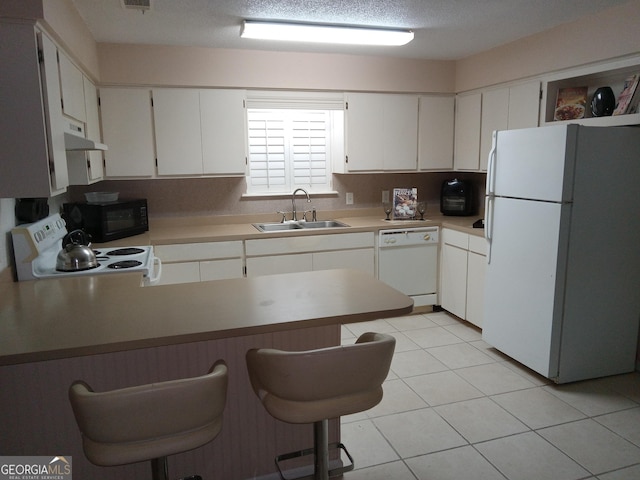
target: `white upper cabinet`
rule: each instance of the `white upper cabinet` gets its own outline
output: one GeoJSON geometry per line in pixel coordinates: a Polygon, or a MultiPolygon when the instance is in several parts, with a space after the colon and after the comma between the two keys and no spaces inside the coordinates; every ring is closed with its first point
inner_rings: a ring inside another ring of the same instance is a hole
{"type": "Polygon", "coordinates": [[[246,111],[245,107],[246,91],[242,90],[200,90],[200,108],[203,173],[214,175],[241,175],[245,174],[247,137],[246,128],[246,111]]]}
{"type": "Polygon", "coordinates": [[[479,170],[480,132],[482,104],[482,98],[480,93],[460,95],[456,97],[454,159],[454,170],[464,170],[475,171],[479,170]]]}
{"type": "MultiPolygon", "coordinates": [[[[97,141],[101,141],[99,115],[98,96],[96,87],[88,78],[84,77],[84,95],[86,114],[86,126],[85,133],[87,138],[97,141]]],[[[101,151],[87,151],[88,159],[88,181],[91,183],[102,179],[104,174],[103,165],[103,157],[101,151]]]]}
{"type": "Polygon", "coordinates": [[[539,125],[539,119],[541,99],[541,87],[539,81],[535,81],[509,87],[509,106],[508,129],[514,129],[536,127],[539,125]]]}
{"type": "Polygon", "coordinates": [[[509,117],[509,88],[501,88],[499,89],[482,92],[481,125],[480,152],[480,170],[486,170],[488,162],[488,155],[491,149],[492,143],[492,135],[493,131],[507,130],[509,117]]]}
{"type": "Polygon", "coordinates": [[[68,182],[57,58],[57,48],[54,42],[32,25],[0,22],[0,63],[3,67],[0,76],[0,95],[2,106],[0,121],[0,198],[47,197],[66,192],[68,182]]]}
{"type": "Polygon", "coordinates": [[[419,100],[418,141],[418,164],[419,170],[451,170],[453,166],[454,126],[455,96],[421,96],[419,100]]]}
{"type": "Polygon", "coordinates": [[[347,163],[346,168],[347,172],[368,171],[417,171],[418,119],[418,95],[350,93],[346,95],[346,149],[347,163]]]}
{"type": "Polygon", "coordinates": [[[61,88],[63,113],[68,116],[82,122],[86,122],[86,116],[84,92],[84,76],[81,70],[75,66],[64,52],[58,52],[58,58],[61,88]]]}
{"type": "Polygon", "coordinates": [[[162,88],[153,90],[153,106],[157,155],[157,169],[158,175],[199,175],[203,174],[202,159],[202,143],[200,119],[199,92],[193,89],[184,89],[162,88]]]}
{"type": "Polygon", "coordinates": [[[105,163],[105,176],[110,177],[152,177],[155,172],[155,157],[151,101],[151,91],[143,88],[100,88],[100,106],[104,143],[108,145],[109,150],[104,153],[105,163]]]}
{"type": "MultiPolygon", "coordinates": [[[[69,183],[72,185],[86,185],[94,183],[103,179],[104,173],[102,151],[67,151],[67,162],[69,173],[69,183]]],[[[86,137],[92,140],[101,142],[100,132],[98,100],[96,87],[88,78],[83,76],[84,103],[86,114],[86,120],[84,132],[86,137]]]]}
{"type": "Polygon", "coordinates": [[[461,94],[456,97],[454,170],[486,171],[491,144],[493,131],[532,127],[538,126],[540,99],[540,81],[534,81],[511,86],[504,86],[470,94],[461,94]]]}
{"type": "Polygon", "coordinates": [[[534,127],[538,127],[540,100],[540,81],[535,81],[482,92],[481,134],[480,157],[480,170],[487,171],[488,157],[492,144],[492,132],[498,130],[507,130],[534,127]]]}
{"type": "Polygon", "coordinates": [[[110,149],[105,153],[106,173],[107,177],[133,177],[227,175],[243,175],[245,171],[246,145],[246,133],[245,90],[170,88],[141,89],[129,88],[103,88],[101,92],[101,107],[104,141],[110,149]]]}

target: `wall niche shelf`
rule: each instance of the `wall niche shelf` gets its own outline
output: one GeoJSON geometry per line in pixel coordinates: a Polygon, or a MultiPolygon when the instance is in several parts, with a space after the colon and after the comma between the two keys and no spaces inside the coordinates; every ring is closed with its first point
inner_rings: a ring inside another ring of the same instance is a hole
{"type": "MultiPolygon", "coordinates": [[[[631,113],[623,115],[598,117],[591,117],[591,100],[596,89],[606,86],[611,87],[617,99],[623,88],[624,81],[633,74],[640,74],[640,55],[635,57],[565,71],[554,76],[547,77],[543,84],[541,125],[577,123],[592,126],[611,126],[634,125],[640,124],[640,113],[631,113]],[[557,122],[553,120],[558,91],[563,88],[588,86],[587,101],[585,108],[585,118],[557,122]]],[[[631,108],[631,112],[637,112],[638,104],[640,97],[640,92],[636,92],[631,108]]]]}

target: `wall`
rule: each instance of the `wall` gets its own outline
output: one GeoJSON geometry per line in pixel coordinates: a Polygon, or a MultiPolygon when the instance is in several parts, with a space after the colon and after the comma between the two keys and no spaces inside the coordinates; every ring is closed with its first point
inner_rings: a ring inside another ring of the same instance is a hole
{"type": "Polygon", "coordinates": [[[170,46],[99,44],[98,48],[102,84],[163,85],[257,88],[385,91],[418,92],[453,92],[456,62],[402,59],[347,55],[259,51],[170,46]]]}
{"type": "Polygon", "coordinates": [[[591,63],[640,52],[640,0],[634,0],[622,6],[609,9],[576,22],[565,24],[536,35],[530,36],[459,61],[457,63],[455,91],[459,92],[572,67],[591,63]]]}
{"type": "MultiPolygon", "coordinates": [[[[207,178],[205,179],[171,179],[149,180],[108,181],[100,183],[100,189],[119,192],[122,198],[133,198],[142,197],[148,200],[150,217],[160,217],[190,215],[206,216],[221,215],[273,214],[273,221],[279,220],[276,211],[291,211],[291,195],[285,195],[262,197],[243,197],[245,190],[245,178],[207,178]]],[[[297,201],[297,210],[312,206],[316,208],[320,219],[327,219],[327,212],[349,208],[362,209],[379,208],[382,216],[381,191],[396,188],[417,187],[420,200],[426,200],[431,212],[439,210],[439,200],[440,186],[445,179],[457,177],[471,179],[476,185],[478,197],[483,199],[485,174],[417,173],[413,174],[377,174],[333,175],[333,187],[338,193],[334,195],[312,195],[312,204],[308,206],[300,196],[297,201]],[[354,205],[347,206],[345,201],[346,192],[354,193],[354,205]]],[[[69,189],[72,201],[84,201],[83,192],[96,190],[95,186],[76,186],[69,189]]]]}
{"type": "Polygon", "coordinates": [[[43,6],[43,14],[45,21],[55,33],[55,37],[58,42],[71,56],[94,82],[98,81],[100,77],[97,45],[84,21],[75,8],[71,0],[42,0],[43,6]]]}

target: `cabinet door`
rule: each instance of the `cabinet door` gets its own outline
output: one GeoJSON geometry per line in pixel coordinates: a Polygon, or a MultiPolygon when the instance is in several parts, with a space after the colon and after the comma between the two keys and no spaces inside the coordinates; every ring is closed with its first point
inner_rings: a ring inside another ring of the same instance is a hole
{"type": "Polygon", "coordinates": [[[57,47],[46,35],[39,35],[43,55],[43,76],[45,103],[45,113],[48,118],[47,122],[49,150],[49,167],[51,171],[51,194],[64,192],[69,184],[69,179],[64,140],[63,121],[61,106],[60,85],[57,61],[57,47]]]}
{"type": "Polygon", "coordinates": [[[225,175],[241,175],[245,173],[246,157],[246,117],[245,102],[246,92],[242,90],[200,90],[200,110],[202,145],[203,169],[204,174],[225,175]]]}
{"type": "Polygon", "coordinates": [[[346,138],[348,162],[348,171],[415,171],[417,167],[418,103],[418,97],[411,95],[349,93],[347,98],[348,102],[347,115],[346,138]]]}
{"type": "Polygon", "coordinates": [[[455,132],[454,155],[454,170],[470,170],[477,171],[479,167],[480,139],[481,107],[481,94],[477,94],[463,95],[456,97],[455,132]]]}
{"type": "Polygon", "coordinates": [[[146,89],[124,88],[102,88],[100,92],[100,105],[104,143],[108,146],[109,150],[104,153],[106,172],[106,177],[152,177],[155,171],[155,155],[153,139],[153,129],[150,91],[146,89]]]}
{"type": "MultiPolygon", "coordinates": [[[[97,90],[94,84],[87,78],[83,76],[85,106],[86,112],[86,126],[85,133],[88,138],[97,141],[101,141],[100,132],[98,100],[97,90]]],[[[102,179],[104,174],[102,152],[98,151],[90,151],[88,154],[88,182],[92,183],[102,179]]]]}
{"type": "Polygon", "coordinates": [[[481,328],[483,323],[484,301],[484,290],[486,266],[486,256],[472,252],[468,252],[467,281],[466,318],[470,322],[481,328]]]}
{"type": "Polygon", "coordinates": [[[379,132],[379,138],[382,142],[383,162],[383,169],[386,171],[403,170],[415,171],[417,167],[418,123],[418,97],[410,95],[383,95],[384,106],[383,117],[384,122],[383,131],[379,132]]]}
{"type": "Polygon", "coordinates": [[[348,157],[347,171],[381,171],[383,167],[383,154],[380,146],[381,140],[379,136],[384,127],[384,105],[379,94],[359,94],[350,93],[347,99],[346,122],[346,153],[348,157]]]}
{"type": "Polygon", "coordinates": [[[537,127],[539,123],[540,95],[540,83],[536,81],[515,86],[510,88],[509,102],[508,127],[510,129],[537,127]]]}
{"type": "Polygon", "coordinates": [[[480,161],[480,170],[486,171],[488,162],[488,157],[492,144],[492,132],[508,129],[509,111],[509,88],[499,88],[501,89],[487,91],[482,94],[481,121],[480,161]]]}
{"type": "Polygon", "coordinates": [[[59,70],[61,86],[63,113],[82,122],[86,122],[86,115],[84,99],[84,75],[70,60],[64,53],[59,51],[58,53],[59,61],[59,70]]]}
{"type": "Polygon", "coordinates": [[[457,316],[464,319],[466,314],[466,302],[467,262],[468,251],[448,244],[442,245],[441,270],[441,284],[440,301],[443,308],[457,316]]]}
{"type": "Polygon", "coordinates": [[[321,270],[347,268],[359,270],[373,275],[375,274],[374,261],[374,251],[371,247],[370,249],[361,249],[340,251],[320,252],[313,254],[313,270],[321,270]]]}
{"type": "Polygon", "coordinates": [[[251,257],[246,259],[247,273],[247,277],[283,273],[305,272],[312,271],[313,267],[312,253],[305,253],[303,254],[281,255],[258,257],[251,257]]]}
{"type": "Polygon", "coordinates": [[[200,262],[200,280],[203,281],[239,278],[243,277],[243,264],[241,258],[236,258],[232,259],[226,259],[206,261],[200,262]]]}
{"type": "Polygon", "coordinates": [[[200,275],[199,262],[181,262],[179,263],[162,264],[162,272],[160,280],[156,285],[162,285],[200,282],[200,275]]]}
{"type": "Polygon", "coordinates": [[[153,110],[157,159],[157,167],[158,175],[199,175],[203,173],[199,96],[198,90],[188,89],[153,89],[153,110]]]}
{"type": "Polygon", "coordinates": [[[453,96],[440,97],[436,96],[421,96],[419,102],[418,164],[420,170],[453,170],[454,121],[455,100],[453,96]]]}

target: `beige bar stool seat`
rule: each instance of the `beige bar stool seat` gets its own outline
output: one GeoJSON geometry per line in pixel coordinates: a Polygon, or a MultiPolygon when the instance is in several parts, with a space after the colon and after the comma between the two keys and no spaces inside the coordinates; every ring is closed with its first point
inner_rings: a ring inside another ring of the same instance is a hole
{"type": "Polygon", "coordinates": [[[382,385],[388,374],[395,347],[395,338],[389,335],[377,333],[365,333],[353,344],[299,352],[290,352],[273,349],[253,349],[248,351],[246,357],[249,375],[252,387],[266,409],[274,418],[293,424],[314,423],[314,448],[277,456],[276,464],[282,478],[287,480],[280,465],[281,461],[313,453],[315,457],[314,474],[302,478],[325,479],[353,469],[353,460],[342,443],[330,445],[344,450],[351,462],[348,466],[329,470],[328,459],[328,419],[359,412],[369,409],[378,404],[383,396],[382,385]]]}
{"type": "MultiPolygon", "coordinates": [[[[138,386],[103,392],[94,392],[89,385],[81,381],[74,382],[69,388],[69,396],[76,420],[82,435],[83,449],[88,460],[98,466],[115,466],[150,460],[153,480],[167,480],[167,456],[187,451],[202,446],[214,439],[222,429],[222,416],[226,401],[228,374],[226,364],[222,361],[217,361],[206,375],[138,386]]],[[[193,480],[201,477],[192,475],[193,480]]]]}

